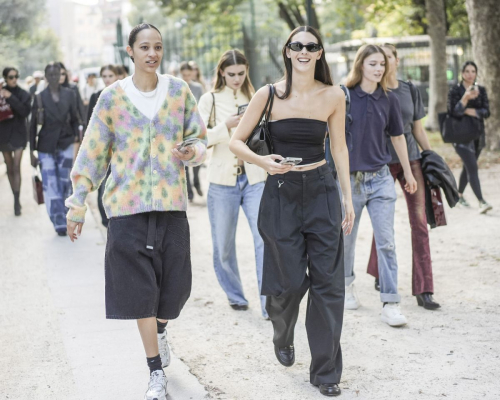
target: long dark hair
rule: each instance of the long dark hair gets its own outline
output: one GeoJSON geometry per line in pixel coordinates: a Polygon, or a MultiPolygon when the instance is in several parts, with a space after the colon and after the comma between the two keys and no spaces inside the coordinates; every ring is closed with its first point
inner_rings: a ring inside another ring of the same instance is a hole
{"type": "Polygon", "coordinates": [[[58,64],[60,69],[65,71],[65,73],[66,73],[64,82],[60,85],[64,87],[68,87],[70,86],[69,77],[68,71],[65,66],[62,62],[56,62],[56,64],[58,64]]]}
{"type": "Polygon", "coordinates": [[[225,85],[225,81],[222,72],[228,67],[234,65],[246,65],[246,76],[241,88],[242,93],[250,100],[255,92],[255,90],[250,80],[249,73],[249,63],[243,53],[236,49],[225,51],[221,57],[216,68],[216,80],[212,92],[219,92],[224,89],[225,85]]]}
{"type": "Polygon", "coordinates": [[[318,31],[314,28],[310,26],[300,26],[291,32],[282,50],[282,53],[285,66],[285,74],[282,80],[286,80],[286,88],[284,94],[281,96],[277,95],[281,99],[286,99],[290,95],[292,83],[292,63],[291,59],[287,57],[287,46],[295,35],[301,32],[309,32],[317,39],[318,43],[322,48],[322,54],[319,60],[316,61],[314,79],[328,85],[333,85],[333,81],[330,73],[330,69],[326,60],[322,39],[318,31]]]}
{"type": "Polygon", "coordinates": [[[478,69],[478,68],[475,62],[473,61],[467,61],[463,64],[462,69],[462,73],[464,72],[467,66],[473,66],[475,69],[477,75],[478,69]]]}

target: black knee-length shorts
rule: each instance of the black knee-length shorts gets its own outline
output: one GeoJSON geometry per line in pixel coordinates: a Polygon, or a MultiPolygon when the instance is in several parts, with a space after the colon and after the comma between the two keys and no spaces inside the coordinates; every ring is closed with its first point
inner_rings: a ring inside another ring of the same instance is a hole
{"type": "Polygon", "coordinates": [[[188,221],[184,211],[173,211],[171,212],[151,212],[111,218],[108,227],[108,236],[105,257],[105,284],[106,318],[111,319],[138,319],[152,317],[169,320],[177,318],[190,295],[192,280],[190,253],[190,237],[188,221]]]}

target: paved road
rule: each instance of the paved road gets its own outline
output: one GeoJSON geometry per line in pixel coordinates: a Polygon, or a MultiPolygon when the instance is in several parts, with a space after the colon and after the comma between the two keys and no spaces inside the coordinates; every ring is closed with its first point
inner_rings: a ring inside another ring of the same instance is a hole
{"type": "MultiPolygon", "coordinates": [[[[10,191],[4,166],[0,167],[0,399],[67,399],[84,400],[109,399],[132,400],[141,399],[147,387],[148,371],[139,335],[135,321],[106,320],[104,312],[104,275],[103,266],[105,242],[92,214],[88,212],[82,237],[73,245],[68,238],[58,237],[53,230],[44,206],[37,206],[31,196],[30,178],[31,170],[26,157],[23,163],[24,179],[22,189],[23,216],[14,218],[10,191]]],[[[205,390],[179,359],[175,357],[166,371],[169,381],[169,390],[172,400],[201,399],[205,397],[205,390]]]]}
{"type": "MultiPolygon", "coordinates": [[[[371,238],[370,222],[366,215],[362,218],[356,259],[357,285],[362,307],[345,315],[342,342],[344,358],[344,373],[340,384],[344,399],[482,399],[499,399],[500,350],[499,331],[500,321],[498,289],[500,284],[500,165],[481,171],[483,191],[496,210],[486,216],[478,216],[470,189],[465,191],[474,209],[447,209],[448,227],[431,230],[431,245],[435,276],[436,298],[444,306],[439,312],[428,312],[417,306],[410,292],[411,252],[406,209],[400,190],[396,210],[396,246],[400,266],[399,283],[403,311],[410,320],[406,328],[394,329],[380,323],[380,303],[371,278],[364,274],[371,238]]],[[[103,264],[104,238],[89,212],[83,235],[76,245],[55,235],[44,208],[33,204],[29,179],[30,170],[26,157],[23,169],[23,217],[13,217],[11,196],[4,170],[0,168],[0,399],[141,399],[147,383],[147,369],[135,321],[109,321],[104,318],[103,289],[103,264]]],[[[169,325],[172,348],[182,361],[176,360],[167,370],[170,392],[174,400],[203,400],[207,394],[186,367],[197,377],[213,399],[248,400],[299,400],[324,398],[308,382],[309,353],[304,325],[305,300],[302,305],[295,338],[297,361],[293,368],[282,368],[273,355],[271,324],[260,316],[251,237],[245,218],[241,214],[237,235],[238,258],[245,291],[250,301],[250,311],[233,312],[218,284],[212,267],[210,230],[204,198],[197,198],[188,211],[192,235],[193,292],[180,318],[169,325]]]]}

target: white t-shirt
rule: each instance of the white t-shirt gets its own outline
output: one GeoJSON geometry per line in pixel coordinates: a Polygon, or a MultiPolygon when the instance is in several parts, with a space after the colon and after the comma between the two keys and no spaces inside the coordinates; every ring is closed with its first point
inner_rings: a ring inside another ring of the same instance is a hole
{"type": "Polygon", "coordinates": [[[129,76],[118,82],[136,108],[144,115],[151,120],[155,117],[163,104],[167,96],[169,84],[169,78],[166,76],[157,74],[158,78],[158,84],[156,89],[152,92],[140,92],[135,86],[132,80],[133,76],[129,76]]]}

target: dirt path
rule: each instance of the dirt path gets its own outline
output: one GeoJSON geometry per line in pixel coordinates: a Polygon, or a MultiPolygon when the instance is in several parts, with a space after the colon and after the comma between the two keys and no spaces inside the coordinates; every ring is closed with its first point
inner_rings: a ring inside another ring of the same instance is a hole
{"type": "MultiPolygon", "coordinates": [[[[469,209],[447,209],[448,226],[435,229],[430,233],[435,282],[435,297],[442,305],[441,311],[431,312],[418,307],[411,293],[411,255],[410,234],[406,206],[399,187],[396,216],[397,251],[400,268],[399,286],[402,297],[402,309],[409,321],[406,327],[398,329],[388,327],[380,321],[380,304],[378,294],[373,288],[373,279],[364,273],[372,234],[367,212],[362,218],[356,262],[357,288],[362,305],[359,310],[346,313],[342,339],[344,371],[340,386],[343,390],[343,399],[426,399],[441,398],[464,399],[499,399],[500,379],[500,320],[498,291],[500,287],[500,164],[480,171],[485,197],[495,208],[486,216],[478,215],[476,202],[469,188],[465,194],[473,206],[469,209]]],[[[198,199],[189,209],[192,238],[192,253],[194,280],[192,295],[180,319],[169,326],[173,350],[189,365],[192,371],[208,389],[213,399],[264,400],[323,398],[317,389],[309,384],[308,370],[310,357],[304,324],[304,300],[296,330],[296,364],[288,370],[277,363],[273,352],[271,323],[261,318],[258,305],[258,297],[250,232],[245,217],[241,214],[237,236],[238,257],[244,286],[251,308],[246,313],[231,310],[213,272],[210,229],[204,199],[198,199]]]]}

